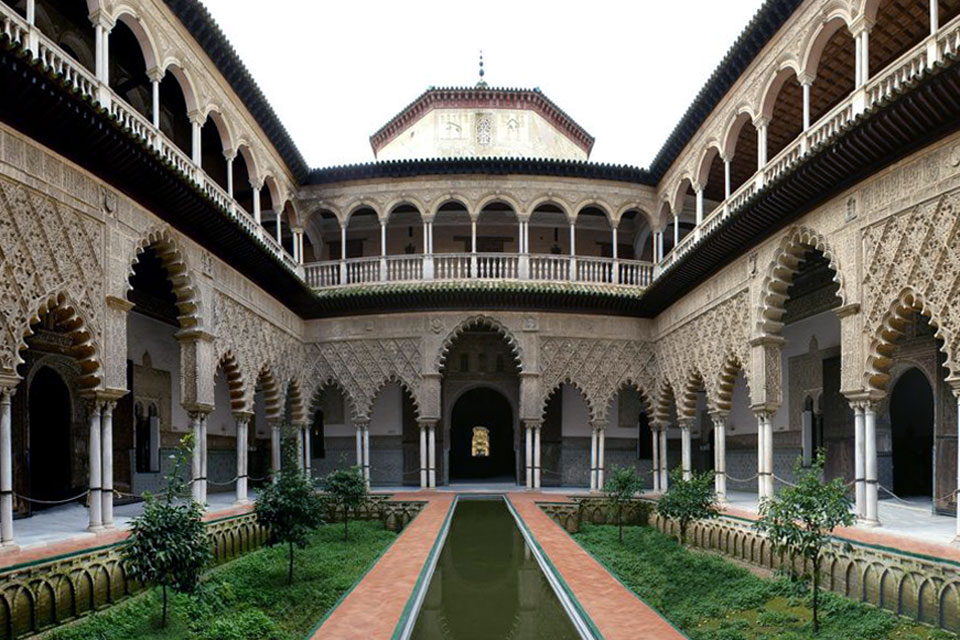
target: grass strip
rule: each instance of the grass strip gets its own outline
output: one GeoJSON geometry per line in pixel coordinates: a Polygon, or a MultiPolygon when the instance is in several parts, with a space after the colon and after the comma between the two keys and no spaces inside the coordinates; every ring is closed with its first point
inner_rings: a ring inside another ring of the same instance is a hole
{"type": "Polygon", "coordinates": [[[682,548],[675,539],[649,527],[628,527],[624,529],[624,544],[618,543],[616,526],[586,524],[574,539],[642,600],[659,611],[693,640],[845,640],[955,640],[954,634],[928,627],[871,606],[828,592],[821,592],[821,631],[816,637],[812,632],[808,584],[787,577],[761,578],[745,568],[717,555],[682,548]]]}
{"type": "Polygon", "coordinates": [[[340,524],[325,525],[317,530],[307,548],[296,550],[294,584],[286,585],[286,546],[257,550],[215,569],[204,580],[199,591],[193,595],[177,595],[172,598],[171,618],[166,629],[157,629],[160,613],[159,590],[153,589],[101,612],[95,612],[73,624],[53,630],[43,637],[47,640],[168,640],[187,638],[199,640],[301,640],[367,569],[396,536],[375,522],[351,522],[349,541],[342,540],[343,530],[340,524]]]}

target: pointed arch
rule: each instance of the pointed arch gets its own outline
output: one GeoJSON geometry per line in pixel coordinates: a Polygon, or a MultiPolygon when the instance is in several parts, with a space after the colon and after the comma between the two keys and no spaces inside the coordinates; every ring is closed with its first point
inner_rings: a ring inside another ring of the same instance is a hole
{"type": "Polygon", "coordinates": [[[284,394],[283,407],[285,415],[289,406],[290,420],[291,424],[299,425],[304,424],[307,420],[307,413],[303,398],[301,385],[299,379],[293,378],[284,386],[284,394]]]}
{"type": "Polygon", "coordinates": [[[397,384],[404,392],[408,394],[413,404],[416,417],[419,420],[421,413],[421,408],[420,399],[418,393],[419,385],[415,384],[396,373],[391,373],[382,377],[376,384],[369,396],[369,402],[363,413],[365,415],[370,415],[377,399],[385,387],[391,384],[397,384]]]}
{"type": "Polygon", "coordinates": [[[177,300],[178,318],[181,329],[194,329],[203,327],[201,311],[201,297],[192,277],[192,271],[188,266],[178,240],[168,227],[157,227],[147,233],[136,244],[132,258],[128,261],[129,267],[127,274],[126,289],[128,293],[133,289],[129,279],[134,273],[134,268],[143,252],[152,247],[156,252],[167,273],[177,300]]]}
{"type": "MultiPolygon", "coordinates": [[[[551,398],[565,385],[575,388],[580,395],[587,409],[591,424],[598,422],[604,418],[605,411],[600,413],[598,403],[594,402],[587,391],[585,386],[578,380],[572,377],[568,376],[562,379],[557,381],[551,388],[541,391],[539,407],[539,413],[541,420],[545,419],[548,405],[551,398]]],[[[604,410],[607,405],[603,405],[604,410]]]]}
{"type": "Polygon", "coordinates": [[[945,354],[946,359],[943,365],[950,373],[950,377],[957,377],[958,373],[953,357],[953,340],[951,331],[942,324],[942,310],[925,298],[923,294],[910,286],[900,291],[881,318],[878,326],[870,333],[871,337],[864,377],[865,389],[885,392],[890,382],[890,371],[894,361],[894,354],[898,342],[903,336],[915,313],[919,313],[927,318],[935,330],[935,337],[942,341],[941,351],[945,354]]]}
{"type": "Polygon", "coordinates": [[[222,371],[227,382],[230,400],[230,406],[231,412],[241,412],[247,410],[245,403],[245,385],[241,369],[236,357],[231,350],[226,350],[218,359],[217,370],[222,371]]]}
{"type": "Polygon", "coordinates": [[[684,379],[681,396],[677,405],[678,417],[679,419],[681,411],[684,418],[691,419],[695,417],[698,403],[698,394],[706,392],[703,376],[698,369],[694,367],[687,372],[684,379]]]}
{"type": "Polygon", "coordinates": [[[336,389],[342,397],[347,405],[347,414],[352,422],[357,417],[356,404],[356,400],[348,391],[345,385],[333,376],[330,375],[321,379],[314,387],[310,393],[307,407],[311,413],[319,407],[320,400],[324,391],[329,388],[336,389]]]}
{"type": "Polygon", "coordinates": [[[675,395],[673,387],[668,380],[663,380],[657,392],[653,413],[654,421],[663,427],[670,426],[672,421],[672,409],[676,410],[679,414],[679,407],[675,395]]]}
{"type": "Polygon", "coordinates": [[[748,387],[750,383],[747,369],[743,364],[741,357],[734,353],[730,353],[724,359],[716,379],[712,409],[719,411],[729,412],[732,408],[734,388],[738,377],[741,373],[748,387]]]}
{"type": "Polygon", "coordinates": [[[57,291],[42,296],[35,301],[31,310],[22,323],[17,334],[19,339],[15,361],[17,366],[24,362],[19,353],[29,348],[26,339],[34,333],[32,326],[40,322],[46,314],[56,314],[57,326],[71,339],[71,347],[80,370],[78,385],[80,389],[93,389],[99,387],[102,382],[103,372],[101,357],[102,350],[98,343],[90,321],[80,305],[76,304],[70,294],[65,291],[57,291]]]}
{"type": "Polygon", "coordinates": [[[275,420],[283,418],[283,412],[282,395],[276,378],[269,365],[263,365],[258,372],[256,386],[260,386],[264,402],[266,416],[267,420],[275,420]]]}
{"type": "Polygon", "coordinates": [[[653,417],[655,405],[653,396],[647,390],[644,385],[630,377],[627,377],[622,380],[610,394],[602,401],[601,406],[604,415],[608,414],[612,406],[614,399],[618,397],[622,391],[629,389],[633,389],[639,394],[641,401],[641,409],[649,416],[653,417]]]}
{"type": "Polygon", "coordinates": [[[492,330],[501,335],[510,347],[516,365],[519,371],[524,371],[524,362],[522,349],[513,332],[497,319],[483,314],[479,314],[468,317],[460,322],[447,336],[443,341],[440,349],[434,361],[434,371],[440,371],[445,367],[447,356],[454,342],[466,331],[470,329],[487,329],[492,330]]]}
{"type": "Polygon", "coordinates": [[[782,319],[786,309],[787,292],[804,259],[804,254],[811,249],[819,251],[824,255],[834,273],[834,280],[839,286],[837,293],[842,305],[846,303],[846,296],[842,273],[834,252],[823,236],[809,227],[795,226],[786,233],[767,268],[767,272],[761,290],[761,298],[757,323],[758,335],[780,335],[783,327],[782,319]]]}

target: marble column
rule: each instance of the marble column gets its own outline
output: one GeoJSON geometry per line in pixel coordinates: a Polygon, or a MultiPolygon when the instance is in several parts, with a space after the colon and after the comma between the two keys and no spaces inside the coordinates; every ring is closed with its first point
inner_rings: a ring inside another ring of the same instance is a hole
{"type": "Polygon", "coordinates": [[[89,438],[88,448],[89,462],[89,493],[88,497],[89,509],[89,530],[93,531],[102,529],[102,463],[101,440],[101,420],[102,402],[97,399],[91,399],[88,404],[89,438]]]}
{"type": "Polygon", "coordinates": [[[0,547],[14,546],[13,513],[12,449],[12,435],[11,404],[14,391],[12,388],[1,388],[0,393],[0,547]]]}

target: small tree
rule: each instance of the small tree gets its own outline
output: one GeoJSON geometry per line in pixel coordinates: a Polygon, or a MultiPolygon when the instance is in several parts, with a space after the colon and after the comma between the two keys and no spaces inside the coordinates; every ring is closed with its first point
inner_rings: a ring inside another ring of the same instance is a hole
{"type": "Polygon", "coordinates": [[[350,510],[359,508],[367,499],[368,493],[365,480],[359,467],[354,466],[346,469],[336,469],[326,476],[323,483],[324,489],[327,493],[327,499],[336,511],[341,513],[344,521],[344,540],[348,540],[348,519],[350,510]]]}
{"type": "Polygon", "coordinates": [[[663,516],[677,521],[679,525],[678,539],[681,545],[685,544],[687,528],[691,522],[714,518],[720,513],[714,486],[714,475],[712,471],[701,473],[692,470],[689,480],[684,479],[682,469],[676,468],[671,474],[671,483],[667,491],[657,502],[657,511],[663,516]]]}
{"type": "Polygon", "coordinates": [[[642,481],[634,468],[630,467],[620,467],[614,466],[603,487],[603,492],[607,500],[616,510],[619,541],[623,543],[623,532],[622,513],[625,506],[629,505],[637,494],[642,492],[642,481]]]}
{"type": "Polygon", "coordinates": [[[271,546],[278,544],[288,544],[288,573],[287,584],[293,584],[294,546],[305,548],[309,542],[309,534],[323,522],[322,516],[323,504],[311,481],[298,466],[296,455],[296,442],[286,439],[283,448],[283,462],[275,482],[267,484],[257,497],[255,508],[259,523],[269,529],[270,535],[267,544],[271,546]]]}
{"type": "Polygon", "coordinates": [[[150,583],[161,586],[163,601],[161,627],[166,627],[168,606],[167,587],[182,593],[190,593],[196,589],[203,569],[211,555],[203,518],[203,506],[189,498],[183,499],[187,495],[187,484],[182,478],[193,448],[192,435],[186,435],[181,440],[181,445],[175,454],[171,455],[173,466],[165,478],[165,488],[158,497],[145,492],[144,512],[132,521],[129,538],[123,548],[122,553],[130,577],[142,583],[150,583]]]}
{"type": "Polygon", "coordinates": [[[821,479],[825,461],[824,451],[820,450],[810,468],[804,468],[802,457],[798,457],[794,467],[796,485],[784,487],[776,497],[760,501],[760,518],[756,525],[760,531],[765,532],[778,551],[786,550],[793,556],[799,556],[809,561],[812,568],[812,609],[814,633],[819,631],[818,608],[819,568],[824,548],[829,544],[832,531],[839,526],[851,526],[855,520],[851,510],[851,502],[847,496],[842,478],[837,478],[825,484],[821,479]]]}

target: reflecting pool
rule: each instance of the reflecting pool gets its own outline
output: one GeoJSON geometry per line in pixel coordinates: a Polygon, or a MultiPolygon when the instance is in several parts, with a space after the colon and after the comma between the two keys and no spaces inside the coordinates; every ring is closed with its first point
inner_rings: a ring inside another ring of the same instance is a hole
{"type": "Polygon", "coordinates": [[[572,640],[580,637],[543,574],[506,505],[502,499],[461,499],[457,503],[449,531],[412,634],[412,640],[572,640]]]}

